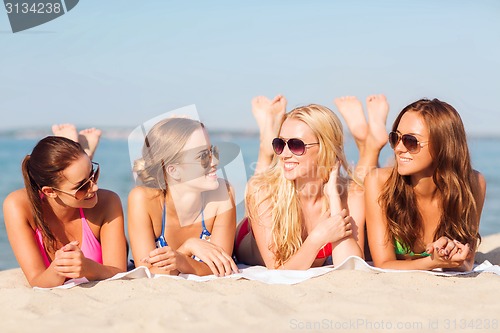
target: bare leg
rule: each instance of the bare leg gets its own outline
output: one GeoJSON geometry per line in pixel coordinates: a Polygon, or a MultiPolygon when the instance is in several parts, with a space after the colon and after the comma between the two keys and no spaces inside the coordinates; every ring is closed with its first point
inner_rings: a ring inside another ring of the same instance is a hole
{"type": "Polygon", "coordinates": [[[94,154],[99,142],[101,134],[102,134],[101,130],[94,128],[89,128],[80,131],[78,137],[78,141],[81,145],[87,154],[92,160],[94,155],[94,154]]]}
{"type": "Polygon", "coordinates": [[[359,152],[359,159],[355,171],[355,178],[356,182],[362,184],[365,176],[371,169],[377,167],[378,159],[380,151],[387,142],[387,132],[385,126],[389,108],[385,95],[372,95],[367,98],[367,102],[368,124],[366,121],[361,102],[354,96],[348,96],[334,99],[334,101],[339,111],[344,118],[350,131],[356,142],[359,152]]]}
{"type": "Polygon", "coordinates": [[[386,123],[387,117],[389,110],[389,106],[385,96],[381,94],[377,95],[372,95],[367,98],[368,126],[369,128],[367,140],[367,144],[373,144],[375,148],[382,149],[388,141],[388,134],[386,128],[386,123]]]}
{"type": "Polygon", "coordinates": [[[366,139],[368,134],[368,127],[362,107],[361,103],[356,97],[352,96],[346,96],[344,97],[336,98],[334,102],[337,108],[342,115],[351,133],[355,140],[358,149],[361,149],[365,144],[366,139]]]}
{"type": "Polygon", "coordinates": [[[55,124],[53,125],[52,126],[52,131],[55,136],[65,137],[65,138],[78,142],[78,135],[76,129],[76,127],[72,124],[55,124]]]}
{"type": "Polygon", "coordinates": [[[381,95],[372,95],[367,98],[368,126],[368,132],[363,149],[360,149],[360,158],[356,167],[356,176],[361,183],[363,182],[366,175],[370,170],[378,166],[378,160],[380,152],[383,147],[387,142],[388,138],[386,127],[386,121],[389,110],[389,106],[385,96],[380,94],[381,95]]]}
{"type": "Polygon", "coordinates": [[[270,164],[274,155],[274,152],[272,148],[272,140],[279,135],[279,130],[281,126],[286,109],[286,104],[287,102],[284,96],[278,95],[273,100],[269,100],[266,96],[258,96],[252,99],[252,112],[256,120],[259,127],[260,137],[260,142],[259,155],[255,172],[257,174],[265,171],[270,164]]]}

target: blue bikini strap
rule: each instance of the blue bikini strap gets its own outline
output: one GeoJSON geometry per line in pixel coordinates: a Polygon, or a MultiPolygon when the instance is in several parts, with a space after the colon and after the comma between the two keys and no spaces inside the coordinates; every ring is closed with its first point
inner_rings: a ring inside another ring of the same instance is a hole
{"type": "Polygon", "coordinates": [[[163,237],[164,233],[165,224],[166,216],[166,202],[164,202],[163,210],[162,215],[162,227],[160,237],[163,237]]]}

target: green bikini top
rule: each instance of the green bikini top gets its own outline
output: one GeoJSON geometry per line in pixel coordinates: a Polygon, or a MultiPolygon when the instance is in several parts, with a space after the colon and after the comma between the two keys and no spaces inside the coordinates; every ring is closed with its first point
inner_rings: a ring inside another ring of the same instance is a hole
{"type": "Polygon", "coordinates": [[[409,247],[405,246],[397,240],[395,238],[394,242],[395,252],[398,259],[416,259],[418,258],[430,256],[429,252],[423,251],[422,253],[416,254],[412,251],[411,251],[409,247]]]}

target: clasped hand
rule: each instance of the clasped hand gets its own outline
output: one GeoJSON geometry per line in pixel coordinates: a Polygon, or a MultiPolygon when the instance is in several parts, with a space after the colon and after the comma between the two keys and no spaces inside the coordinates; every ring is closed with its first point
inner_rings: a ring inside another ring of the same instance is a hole
{"type": "Polygon", "coordinates": [[[352,235],[352,226],[354,222],[351,216],[347,215],[347,210],[343,209],[340,213],[329,216],[330,212],[328,210],[324,215],[328,216],[328,217],[323,220],[314,228],[313,232],[321,239],[321,243],[325,244],[328,243],[334,243],[352,235]]]}
{"type": "Polygon", "coordinates": [[[446,268],[456,268],[462,266],[468,258],[471,253],[471,250],[469,244],[463,244],[456,240],[452,240],[445,236],[443,236],[434,242],[427,245],[426,250],[431,255],[433,260],[438,260],[446,264],[446,268]]]}
{"type": "Polygon", "coordinates": [[[141,261],[149,264],[162,270],[167,272],[172,271],[183,271],[182,267],[188,257],[194,255],[209,267],[212,273],[217,276],[225,276],[238,272],[238,268],[230,256],[220,247],[205,240],[199,239],[189,239],[176,251],[167,246],[167,247],[158,248],[150,252],[148,257],[142,259],[141,261]]]}
{"type": "Polygon", "coordinates": [[[60,249],[56,251],[54,260],[53,260],[52,264],[57,274],[66,278],[80,278],[85,276],[85,271],[84,267],[86,259],[82,251],[78,246],[79,242],[77,241],[72,241],[64,246],[60,249]]]}

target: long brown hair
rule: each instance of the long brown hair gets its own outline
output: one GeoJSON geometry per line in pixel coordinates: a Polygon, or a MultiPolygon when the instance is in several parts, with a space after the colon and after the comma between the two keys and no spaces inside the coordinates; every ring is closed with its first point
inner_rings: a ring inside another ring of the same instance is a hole
{"type": "Polygon", "coordinates": [[[42,195],[41,190],[43,186],[56,187],[61,181],[61,173],[76,160],[86,153],[79,144],[67,138],[55,136],[48,136],[37,143],[31,154],[26,156],[22,163],[22,172],[25,186],[32,208],[34,221],[36,228],[40,230],[46,250],[55,250],[55,237],[47,225],[44,221],[42,205],[42,195]]]}
{"type": "MultiPolygon", "coordinates": [[[[429,130],[429,147],[435,169],[433,175],[433,179],[441,199],[441,206],[442,210],[438,226],[434,234],[434,241],[443,235],[467,244],[473,248],[477,247],[479,216],[474,195],[478,193],[479,187],[477,176],[472,168],[465,130],[461,119],[457,111],[450,105],[437,99],[421,99],[409,105],[402,110],[394,122],[392,130],[396,131],[403,115],[407,112],[416,112],[422,117],[429,130]]],[[[407,250],[411,250],[421,239],[423,231],[422,217],[418,209],[415,195],[411,183],[410,176],[403,176],[399,174],[396,165],[387,181],[379,198],[379,202],[384,212],[388,222],[388,241],[399,240],[407,250]]]]}

